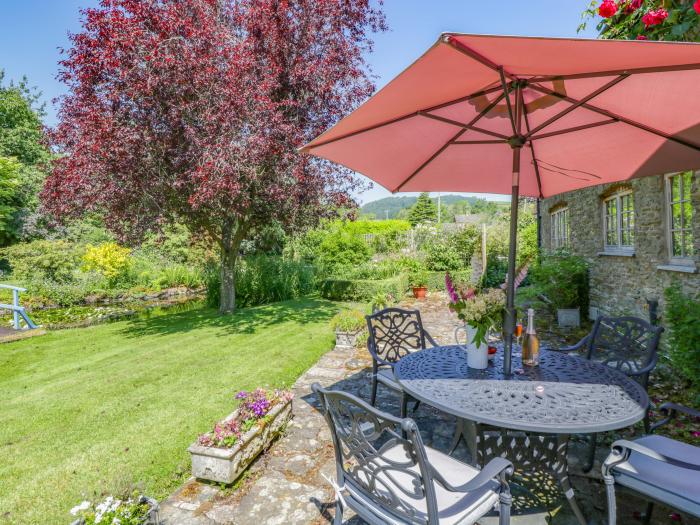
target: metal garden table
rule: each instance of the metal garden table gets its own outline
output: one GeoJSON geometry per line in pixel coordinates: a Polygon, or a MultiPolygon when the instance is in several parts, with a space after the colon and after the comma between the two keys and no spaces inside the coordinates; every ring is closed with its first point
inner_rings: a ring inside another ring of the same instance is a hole
{"type": "Polygon", "coordinates": [[[586,523],[569,482],[566,456],[570,434],[588,434],[624,428],[643,419],[648,406],[648,397],[643,388],[624,374],[600,363],[553,351],[542,351],[540,367],[522,367],[519,353],[513,353],[513,374],[507,378],[503,372],[503,353],[501,348],[485,371],[468,368],[466,350],[458,345],[431,348],[413,353],[401,359],[394,368],[395,377],[403,389],[414,398],[457,417],[458,425],[452,451],[463,436],[468,446],[474,463],[482,465],[491,457],[504,456],[512,461],[521,477],[540,477],[544,471],[558,482],[579,522],[586,523]]]}

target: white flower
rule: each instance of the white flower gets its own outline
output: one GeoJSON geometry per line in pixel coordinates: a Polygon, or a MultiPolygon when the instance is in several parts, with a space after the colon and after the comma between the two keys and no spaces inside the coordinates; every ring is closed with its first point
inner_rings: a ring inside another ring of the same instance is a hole
{"type": "Polygon", "coordinates": [[[86,510],[90,507],[90,502],[86,500],[82,502],[78,505],[74,507],[70,510],[70,514],[74,516],[78,514],[80,512],[86,510]]]}
{"type": "Polygon", "coordinates": [[[120,525],[121,523],[121,521],[116,517],[114,517],[112,523],[112,525],[120,525]]]}
{"type": "Polygon", "coordinates": [[[110,506],[109,510],[112,511],[116,511],[117,509],[121,504],[122,503],[121,500],[117,499],[118,500],[114,500],[113,504],[110,506]]]}

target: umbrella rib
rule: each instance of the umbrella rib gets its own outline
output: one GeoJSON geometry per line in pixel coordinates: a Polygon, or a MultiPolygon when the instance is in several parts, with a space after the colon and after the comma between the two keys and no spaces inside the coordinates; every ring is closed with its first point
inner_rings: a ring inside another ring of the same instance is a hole
{"type": "Polygon", "coordinates": [[[505,140],[499,140],[495,139],[493,140],[467,140],[463,141],[457,140],[453,141],[452,144],[457,145],[466,145],[489,144],[505,144],[508,142],[505,140]]]}
{"type": "Polygon", "coordinates": [[[461,136],[468,130],[471,130],[496,137],[505,141],[507,137],[491,131],[474,126],[474,124],[495,107],[506,95],[505,91],[495,99],[468,123],[464,124],[453,120],[423,112],[419,112],[419,114],[428,118],[436,119],[454,125],[462,126],[462,129],[432,155],[399,185],[391,192],[398,191],[443,152],[461,136]]]}
{"type": "MultiPolygon", "coordinates": [[[[301,148],[302,151],[327,145],[343,139],[349,138],[362,133],[367,132],[389,125],[432,111],[480,97],[498,91],[502,91],[502,86],[500,85],[490,88],[465,96],[446,102],[423,109],[391,119],[351,132],[342,135],[310,146],[305,146],[301,148]]],[[[463,124],[454,122],[455,125],[463,126],[463,124]]],[[[428,116],[427,114],[422,116],[428,116]]]]}
{"type": "MultiPolygon", "coordinates": [[[[664,138],[700,152],[700,145],[681,139],[662,131],[651,127],[605,109],[586,103],[582,107],[620,121],[647,132],[664,138]]],[[[530,88],[534,89],[543,93],[552,95],[572,103],[577,103],[578,100],[545,87],[538,84],[528,84],[530,88]]]]}
{"type": "Polygon", "coordinates": [[[447,35],[443,38],[443,42],[449,45],[456,50],[475,60],[485,66],[500,73],[501,72],[506,76],[512,80],[518,80],[515,76],[484,56],[457,40],[454,35],[447,35]]]}
{"type": "Polygon", "coordinates": [[[605,120],[591,123],[573,127],[563,129],[530,137],[530,140],[536,140],[543,139],[564,134],[583,130],[601,126],[614,123],[619,122],[619,119],[615,118],[605,120]]]}
{"type": "Polygon", "coordinates": [[[408,177],[391,192],[394,193],[398,191],[421,171],[429,164],[434,160],[444,151],[456,140],[463,134],[468,130],[464,128],[457,133],[448,141],[434,153],[424,162],[408,177]]]}
{"type": "MultiPolygon", "coordinates": [[[[543,199],[542,182],[539,167],[534,148],[534,144],[532,142],[532,136],[529,143],[530,147],[530,150],[538,187],[539,198],[543,199]]],[[[523,103],[523,114],[524,120],[528,134],[530,134],[530,125],[528,116],[527,105],[523,103]]]]}
{"type": "Polygon", "coordinates": [[[666,72],[673,71],[685,71],[689,70],[700,69],[700,63],[695,63],[691,64],[685,64],[665,66],[661,66],[604,71],[585,73],[554,75],[548,76],[544,75],[529,77],[528,82],[546,82],[558,80],[570,80],[592,78],[618,75],[625,74],[629,75],[634,74],[640,74],[666,72]]]}
{"type": "Polygon", "coordinates": [[[518,135],[518,131],[517,129],[512,107],[510,99],[510,90],[505,78],[505,72],[503,68],[499,66],[498,71],[501,79],[501,83],[506,100],[506,103],[510,121],[512,127],[513,135],[518,135]]]}
{"type": "Polygon", "coordinates": [[[562,118],[576,109],[584,105],[588,102],[616,85],[629,76],[626,74],[622,74],[589,94],[567,108],[556,114],[527,133],[528,138],[555,122],[562,118]]]}

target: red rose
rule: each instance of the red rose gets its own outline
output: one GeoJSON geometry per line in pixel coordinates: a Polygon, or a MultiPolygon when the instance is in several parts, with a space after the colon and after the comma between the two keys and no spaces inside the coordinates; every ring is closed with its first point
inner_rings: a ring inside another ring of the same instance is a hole
{"type": "Polygon", "coordinates": [[[618,7],[616,3],[612,0],[603,0],[599,8],[598,12],[601,17],[605,18],[609,18],[615,15],[617,11],[618,7]]]}
{"type": "Polygon", "coordinates": [[[696,1],[693,6],[694,10],[699,14],[700,14],[700,0],[696,0],[696,1]]]}
{"type": "MultiPolygon", "coordinates": [[[[648,38],[644,35],[638,35],[636,38],[636,40],[648,40],[648,38]]],[[[697,0],[699,1],[700,1],[700,0],[697,0]]]]}
{"type": "Polygon", "coordinates": [[[646,13],[642,18],[643,23],[644,23],[646,28],[660,24],[668,17],[668,12],[665,8],[661,8],[656,10],[652,10],[646,13]]]}
{"type": "Polygon", "coordinates": [[[643,2],[643,0],[632,0],[625,3],[625,14],[630,14],[640,8],[643,2]]]}

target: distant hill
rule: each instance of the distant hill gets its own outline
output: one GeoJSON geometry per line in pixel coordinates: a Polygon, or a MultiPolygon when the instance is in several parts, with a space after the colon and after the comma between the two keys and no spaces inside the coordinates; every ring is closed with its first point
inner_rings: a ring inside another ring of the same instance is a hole
{"type": "MultiPolygon", "coordinates": [[[[416,196],[394,196],[384,198],[364,204],[360,209],[361,215],[374,214],[377,219],[383,219],[387,218],[392,219],[396,217],[400,210],[410,208],[417,200],[416,196]]],[[[449,194],[441,196],[441,203],[444,205],[451,205],[461,201],[467,201],[471,206],[481,198],[477,197],[467,197],[460,195],[449,194]]],[[[437,203],[437,197],[432,197],[432,200],[437,203]]]]}

